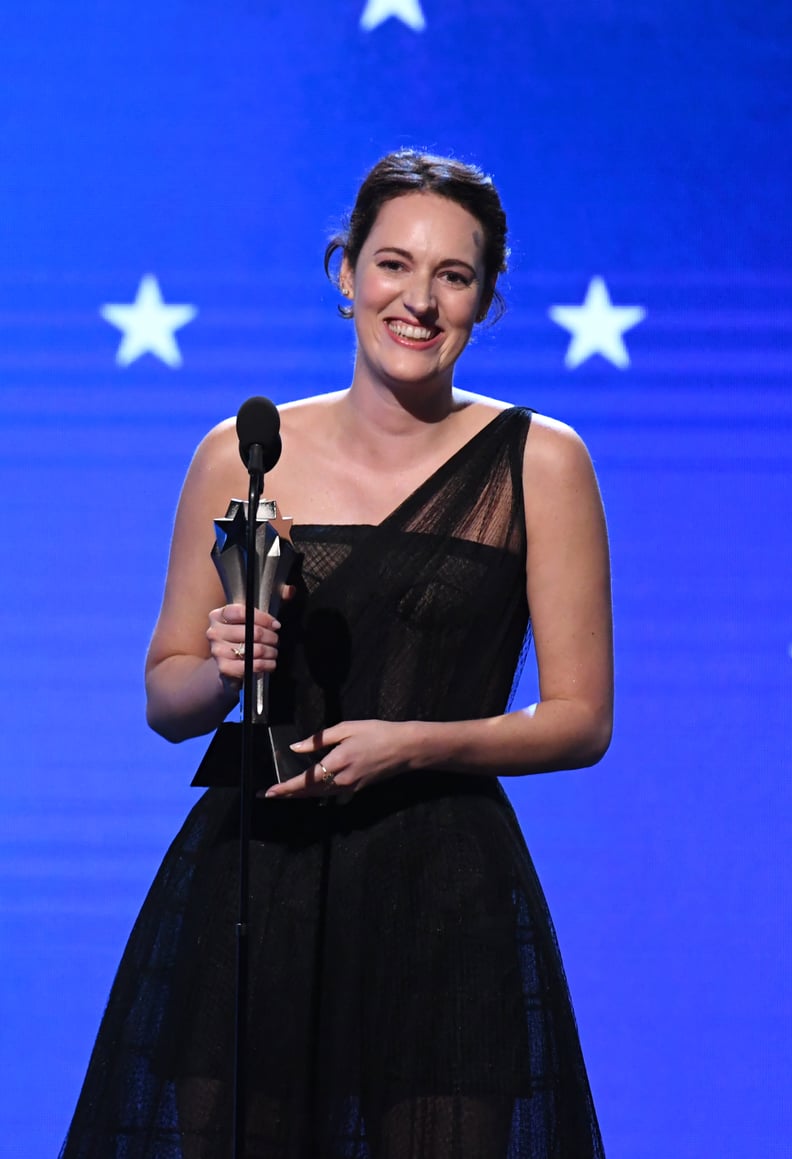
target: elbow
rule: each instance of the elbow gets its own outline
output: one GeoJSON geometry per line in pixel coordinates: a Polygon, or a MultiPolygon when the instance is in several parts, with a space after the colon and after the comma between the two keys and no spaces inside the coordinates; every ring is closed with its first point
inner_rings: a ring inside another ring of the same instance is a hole
{"type": "Polygon", "coordinates": [[[147,676],[146,683],[146,722],[151,729],[164,739],[173,744],[177,744],[186,739],[191,735],[186,726],[185,720],[177,711],[166,691],[158,683],[147,676]]]}
{"type": "Polygon", "coordinates": [[[157,678],[158,665],[151,663],[150,657],[147,661],[145,676],[145,694],[146,702],[145,715],[147,726],[160,736],[172,743],[177,743],[180,737],[176,735],[171,714],[167,710],[159,680],[157,678]]]}
{"type": "Polygon", "coordinates": [[[162,663],[148,666],[145,675],[145,687],[146,707],[145,714],[147,725],[162,738],[173,744],[180,743],[190,735],[185,729],[183,720],[178,711],[168,684],[161,676],[162,663]]]}
{"type": "Polygon", "coordinates": [[[571,769],[585,768],[594,766],[603,758],[609,747],[612,736],[612,711],[610,706],[589,706],[579,705],[578,709],[570,719],[567,740],[564,768],[571,769]]]}
{"type": "Polygon", "coordinates": [[[610,742],[609,739],[598,743],[592,743],[582,752],[574,767],[579,768],[587,768],[592,767],[600,762],[608,750],[610,742]]]}
{"type": "Polygon", "coordinates": [[[176,744],[185,739],[186,735],[178,728],[173,720],[162,714],[158,713],[150,700],[146,708],[146,722],[153,731],[171,743],[176,744]]]}
{"type": "Polygon", "coordinates": [[[581,738],[576,767],[582,768],[595,766],[604,757],[611,743],[613,728],[612,711],[602,711],[592,715],[587,728],[581,738]]]}

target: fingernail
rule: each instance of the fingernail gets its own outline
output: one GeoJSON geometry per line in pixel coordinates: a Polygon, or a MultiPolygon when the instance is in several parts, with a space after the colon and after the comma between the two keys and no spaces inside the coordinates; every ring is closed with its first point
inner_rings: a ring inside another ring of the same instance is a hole
{"type": "Polygon", "coordinates": [[[265,795],[266,799],[271,797],[276,796],[276,792],[274,788],[271,788],[266,791],[265,795]]]}
{"type": "Polygon", "coordinates": [[[293,742],[290,746],[289,746],[291,750],[300,750],[305,746],[306,742],[305,741],[293,742]]]}
{"type": "Polygon", "coordinates": [[[281,625],[281,623],[277,620],[273,620],[272,623],[272,627],[275,629],[280,629],[281,625]]]}

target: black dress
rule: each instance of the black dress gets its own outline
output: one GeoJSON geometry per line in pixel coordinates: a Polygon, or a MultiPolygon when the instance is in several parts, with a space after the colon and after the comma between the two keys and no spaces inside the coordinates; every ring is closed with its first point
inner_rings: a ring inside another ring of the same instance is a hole
{"type": "MultiPolygon", "coordinates": [[[[257,800],[251,854],[248,1159],[594,1159],[603,1153],[564,974],[544,897],[510,805],[496,779],[437,770],[398,776],[362,791],[348,804],[257,800]]],[[[292,679],[279,692],[293,698],[302,736],[342,719],[461,720],[503,713],[528,640],[521,464],[531,413],[515,407],[497,416],[378,526],[298,526],[293,541],[304,554],[302,592],[282,630],[292,679]]],[[[210,789],[199,799],[165,858],[128,941],[61,1159],[230,1159],[238,796],[234,790],[210,789]]]]}

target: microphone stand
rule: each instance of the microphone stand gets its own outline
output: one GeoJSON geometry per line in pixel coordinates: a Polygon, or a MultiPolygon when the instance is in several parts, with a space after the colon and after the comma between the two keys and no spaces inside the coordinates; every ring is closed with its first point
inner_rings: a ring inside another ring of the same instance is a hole
{"type": "Polygon", "coordinates": [[[238,917],[236,928],[236,987],[233,1132],[233,1159],[244,1159],[247,1103],[247,1020],[249,960],[249,881],[251,822],[253,786],[253,744],[255,687],[253,667],[254,649],[254,616],[257,592],[257,571],[256,538],[258,506],[263,487],[263,447],[259,444],[252,444],[248,460],[249,484],[246,535],[246,575],[242,752],[240,774],[239,853],[239,884],[238,917]]]}

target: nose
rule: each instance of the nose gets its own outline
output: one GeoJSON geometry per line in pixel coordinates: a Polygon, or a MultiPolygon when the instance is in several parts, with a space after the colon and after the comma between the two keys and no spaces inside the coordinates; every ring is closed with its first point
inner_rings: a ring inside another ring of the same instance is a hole
{"type": "Polygon", "coordinates": [[[404,303],[406,308],[417,317],[423,317],[436,313],[437,307],[433,284],[431,276],[416,275],[411,280],[404,293],[404,303]]]}

